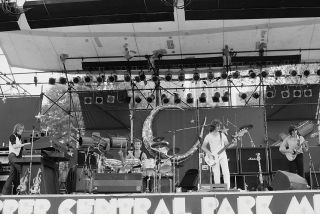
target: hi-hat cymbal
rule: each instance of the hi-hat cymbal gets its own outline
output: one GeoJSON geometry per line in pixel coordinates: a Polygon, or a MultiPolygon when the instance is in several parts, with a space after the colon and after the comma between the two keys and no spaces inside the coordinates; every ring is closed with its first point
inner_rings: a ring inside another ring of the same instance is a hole
{"type": "Polygon", "coordinates": [[[153,140],[153,142],[160,142],[164,140],[164,137],[155,137],[153,140]]]}
{"type": "Polygon", "coordinates": [[[240,127],[239,126],[239,130],[243,129],[247,129],[248,130],[253,128],[253,125],[251,124],[247,124],[249,125],[244,125],[240,127]]]}
{"type": "Polygon", "coordinates": [[[156,142],[151,145],[152,148],[154,148],[167,147],[169,144],[169,142],[165,141],[159,141],[161,142],[156,142]]]}

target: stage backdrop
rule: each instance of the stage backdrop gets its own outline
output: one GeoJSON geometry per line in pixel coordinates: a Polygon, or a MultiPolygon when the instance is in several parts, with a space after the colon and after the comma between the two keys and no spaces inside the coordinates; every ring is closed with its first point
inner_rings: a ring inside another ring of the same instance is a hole
{"type": "Polygon", "coordinates": [[[37,132],[39,130],[40,124],[35,117],[40,111],[41,107],[42,99],[38,96],[33,96],[31,97],[7,98],[5,103],[1,101],[0,104],[0,116],[1,120],[0,133],[0,140],[1,146],[8,146],[8,139],[11,133],[12,133],[13,127],[16,123],[20,123],[24,124],[25,128],[23,135],[27,135],[32,133],[33,126],[37,132]]]}
{"type": "MultiPolygon", "coordinates": [[[[207,124],[211,123],[213,119],[219,119],[230,129],[228,132],[228,139],[231,140],[231,135],[235,134],[235,131],[242,127],[253,127],[243,136],[242,141],[243,147],[250,147],[250,135],[255,146],[264,146],[265,144],[264,109],[255,107],[242,107],[240,108],[225,108],[203,109],[199,110],[200,125],[202,124],[206,116],[207,118],[207,124]]],[[[183,110],[175,109],[166,109],[159,112],[154,119],[153,126],[153,133],[154,137],[165,137],[165,140],[170,143],[169,147],[173,148],[173,135],[171,131],[176,130],[176,149],[178,153],[182,154],[188,151],[193,146],[197,139],[197,129],[177,130],[197,126],[196,125],[197,117],[197,109],[187,109],[183,110]]],[[[151,110],[137,110],[134,115],[134,136],[141,139],[143,123],[151,110]]],[[[178,171],[178,180],[181,180],[186,170],[193,168],[198,169],[198,151],[195,154],[182,164],[178,171]]],[[[209,127],[205,127],[204,136],[209,132],[209,127]]]]}

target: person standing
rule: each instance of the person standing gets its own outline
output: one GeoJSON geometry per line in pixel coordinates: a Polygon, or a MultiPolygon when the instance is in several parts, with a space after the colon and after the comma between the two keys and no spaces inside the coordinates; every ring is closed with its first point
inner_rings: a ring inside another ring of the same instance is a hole
{"type": "Polygon", "coordinates": [[[14,126],[13,131],[9,138],[9,156],[8,156],[10,167],[10,171],[9,176],[4,185],[2,190],[2,194],[7,195],[13,193],[11,194],[16,194],[20,181],[20,173],[21,175],[22,166],[16,162],[22,158],[22,148],[24,145],[31,144],[29,143],[23,144],[21,140],[21,135],[24,130],[24,125],[23,125],[19,123],[14,126]],[[13,190],[12,187],[12,183],[13,185],[13,190]]]}
{"type": "Polygon", "coordinates": [[[291,125],[288,127],[288,131],[289,135],[285,138],[281,144],[280,143],[279,151],[286,156],[289,161],[289,171],[293,173],[295,173],[301,176],[301,177],[305,177],[304,174],[303,152],[308,150],[308,146],[305,141],[304,137],[299,135],[298,131],[295,126],[291,125]]]}
{"type": "Polygon", "coordinates": [[[201,148],[205,152],[207,157],[216,163],[212,165],[208,164],[212,167],[212,171],[214,176],[214,183],[216,184],[220,184],[220,166],[222,171],[224,183],[228,185],[227,186],[228,190],[230,187],[230,175],[227,155],[225,150],[224,150],[219,154],[218,154],[220,150],[222,150],[225,146],[229,144],[228,140],[225,134],[220,131],[221,126],[221,122],[218,120],[214,120],[210,126],[210,130],[209,132],[205,137],[201,148]]]}

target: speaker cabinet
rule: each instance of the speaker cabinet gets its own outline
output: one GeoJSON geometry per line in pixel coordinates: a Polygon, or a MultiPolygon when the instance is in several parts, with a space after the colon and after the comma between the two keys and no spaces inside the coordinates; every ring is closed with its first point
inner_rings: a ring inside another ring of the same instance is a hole
{"type": "Polygon", "coordinates": [[[284,171],[280,171],[280,169],[275,175],[273,178],[271,186],[273,189],[274,190],[285,190],[304,189],[308,189],[308,184],[305,178],[302,177],[296,174],[284,171]]]}
{"type": "Polygon", "coordinates": [[[179,187],[181,187],[183,192],[185,192],[189,190],[196,190],[197,188],[198,174],[198,170],[196,169],[190,169],[188,170],[187,170],[179,185],[179,187]]]}
{"type": "Polygon", "coordinates": [[[231,149],[227,149],[226,151],[228,159],[228,162],[230,174],[238,174],[239,172],[239,160],[238,162],[239,158],[238,149],[236,148],[229,148],[231,149]]]}
{"type": "Polygon", "coordinates": [[[269,171],[268,168],[268,163],[266,153],[267,155],[267,149],[264,147],[260,147],[262,148],[241,148],[240,151],[240,173],[243,174],[254,174],[259,173],[259,167],[257,159],[257,154],[260,153],[260,161],[262,173],[266,173],[269,171]]]}
{"type": "Polygon", "coordinates": [[[279,147],[270,147],[270,153],[269,151],[270,157],[270,168],[271,172],[275,172],[279,170],[285,171],[289,171],[289,162],[286,157],[286,156],[282,154],[279,150],[279,147]]]}

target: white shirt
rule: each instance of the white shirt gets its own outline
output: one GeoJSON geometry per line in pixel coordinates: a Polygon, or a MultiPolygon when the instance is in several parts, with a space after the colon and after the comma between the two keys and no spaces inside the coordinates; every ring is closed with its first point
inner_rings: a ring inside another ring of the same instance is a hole
{"type": "Polygon", "coordinates": [[[225,144],[224,142],[228,142],[227,138],[224,133],[218,132],[214,132],[216,133],[210,132],[212,133],[207,134],[205,138],[204,139],[204,143],[208,142],[210,150],[213,153],[217,153],[222,149],[224,148],[225,144]]]}

